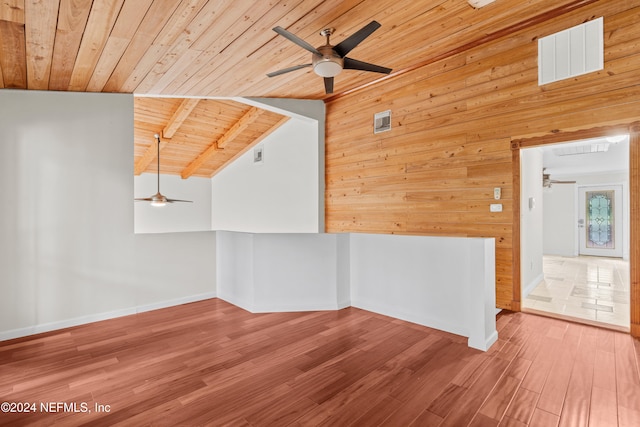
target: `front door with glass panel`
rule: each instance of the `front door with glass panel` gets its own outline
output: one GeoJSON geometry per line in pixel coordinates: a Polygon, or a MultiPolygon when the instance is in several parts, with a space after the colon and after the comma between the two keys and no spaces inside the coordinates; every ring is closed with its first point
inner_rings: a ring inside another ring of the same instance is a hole
{"type": "Polygon", "coordinates": [[[622,236],[623,231],[622,216],[622,185],[612,186],[582,186],[578,188],[579,198],[579,218],[578,222],[579,250],[580,255],[623,257],[622,236]]]}

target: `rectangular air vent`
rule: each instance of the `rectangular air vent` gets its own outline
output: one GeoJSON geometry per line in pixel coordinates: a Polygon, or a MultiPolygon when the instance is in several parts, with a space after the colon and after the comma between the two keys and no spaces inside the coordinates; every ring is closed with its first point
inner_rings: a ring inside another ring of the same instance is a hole
{"type": "Polygon", "coordinates": [[[603,25],[603,17],[594,20],[542,38],[538,39],[538,51],[539,85],[542,85],[603,69],[604,65],[603,25]]]}
{"type": "Polygon", "coordinates": [[[390,120],[391,110],[386,111],[374,114],[374,133],[378,133],[391,130],[391,118],[390,120]]]}

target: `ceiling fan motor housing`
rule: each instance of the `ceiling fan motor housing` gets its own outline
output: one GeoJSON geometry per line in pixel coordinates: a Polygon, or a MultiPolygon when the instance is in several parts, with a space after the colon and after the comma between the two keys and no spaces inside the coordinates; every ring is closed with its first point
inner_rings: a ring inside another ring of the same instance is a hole
{"type": "Polygon", "coordinates": [[[325,45],[317,48],[317,51],[321,53],[320,55],[314,53],[312,57],[312,63],[315,73],[322,77],[333,77],[337,75],[342,71],[344,63],[343,58],[337,54],[331,45],[325,45]]]}

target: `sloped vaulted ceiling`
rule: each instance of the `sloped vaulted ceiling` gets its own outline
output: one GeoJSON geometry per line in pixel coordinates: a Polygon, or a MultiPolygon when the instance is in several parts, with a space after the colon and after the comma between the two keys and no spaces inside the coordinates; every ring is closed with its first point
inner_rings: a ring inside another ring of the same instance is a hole
{"type": "Polygon", "coordinates": [[[136,173],[150,171],[148,147],[154,143],[153,133],[163,133],[163,140],[168,142],[163,148],[163,172],[183,175],[210,176],[237,153],[241,144],[246,148],[255,136],[272,128],[282,119],[269,112],[251,112],[250,108],[231,101],[208,100],[182,105],[185,97],[282,97],[306,99],[327,99],[322,80],[309,67],[269,79],[267,73],[310,61],[310,53],[275,33],[272,28],[279,25],[315,46],[325,44],[320,31],[328,26],[336,29],[331,39],[335,45],[373,20],[383,25],[352,51],[355,58],[394,69],[390,76],[346,69],[335,78],[334,97],[366,85],[389,81],[395,76],[486,42],[494,36],[507,34],[535,21],[539,22],[597,0],[500,0],[480,9],[473,9],[466,0],[290,0],[270,1],[235,0],[4,0],[0,4],[0,87],[39,90],[133,93],[140,95],[163,95],[177,98],[136,98],[135,139],[136,173]],[[189,116],[173,118],[175,113],[184,115],[191,108],[189,116]]]}

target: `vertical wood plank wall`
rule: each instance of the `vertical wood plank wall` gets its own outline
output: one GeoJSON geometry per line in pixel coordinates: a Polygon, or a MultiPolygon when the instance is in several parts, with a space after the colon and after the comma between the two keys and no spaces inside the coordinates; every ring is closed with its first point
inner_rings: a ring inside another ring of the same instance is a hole
{"type": "MultiPolygon", "coordinates": [[[[496,298],[498,307],[519,310],[520,296],[514,290],[513,250],[519,239],[514,209],[514,176],[511,140],[631,123],[640,119],[640,8],[640,0],[598,1],[532,27],[525,26],[515,33],[443,59],[397,77],[327,102],[326,157],[326,231],[331,232],[357,232],[496,237],[496,298]],[[580,24],[604,15],[605,65],[604,70],[539,87],[537,83],[537,38],[580,24]],[[373,134],[373,113],[391,109],[392,131],[373,134]],[[501,187],[503,212],[489,213],[494,187],[501,187]]],[[[640,312],[635,321],[640,322],[640,312]]]]}

